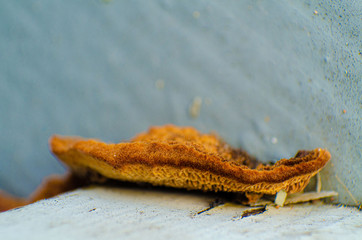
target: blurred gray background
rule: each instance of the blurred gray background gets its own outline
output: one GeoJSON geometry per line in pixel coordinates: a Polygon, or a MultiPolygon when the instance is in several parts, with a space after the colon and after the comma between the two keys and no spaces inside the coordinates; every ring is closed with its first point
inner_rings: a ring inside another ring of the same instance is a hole
{"type": "Polygon", "coordinates": [[[241,147],[261,159],[266,161],[292,157],[299,149],[327,148],[332,153],[332,162],[322,171],[323,189],[339,191],[338,202],[357,206],[362,200],[362,157],[361,153],[362,145],[362,39],[362,1],[169,1],[118,1],[114,0],[70,1],[39,1],[0,1],[0,188],[17,195],[25,196],[34,190],[44,176],[66,171],[48,151],[48,139],[52,134],[77,135],[115,142],[128,139],[152,125],[174,124],[195,126],[202,132],[215,131],[235,147],[241,147]]]}

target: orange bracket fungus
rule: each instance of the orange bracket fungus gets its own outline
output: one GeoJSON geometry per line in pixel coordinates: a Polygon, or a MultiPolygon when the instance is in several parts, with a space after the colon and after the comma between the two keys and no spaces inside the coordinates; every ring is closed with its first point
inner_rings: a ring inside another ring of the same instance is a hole
{"type": "Polygon", "coordinates": [[[54,155],[69,168],[69,174],[63,177],[50,177],[27,199],[18,199],[4,194],[0,194],[0,210],[5,210],[23,205],[73,189],[86,183],[98,183],[108,179],[141,183],[149,183],[155,186],[165,186],[169,187],[218,192],[243,192],[250,202],[255,202],[264,194],[275,194],[282,190],[288,194],[302,191],[306,186],[311,178],[323,168],[331,157],[329,151],[319,148],[310,151],[300,150],[293,158],[280,160],[271,166],[262,164],[242,150],[233,148],[213,134],[202,134],[192,127],[178,127],[170,125],[159,127],[151,127],[147,133],[141,133],[128,142],[123,142],[115,144],[108,144],[92,139],[85,139],[77,137],[53,136],[50,140],[50,148],[54,155]]]}

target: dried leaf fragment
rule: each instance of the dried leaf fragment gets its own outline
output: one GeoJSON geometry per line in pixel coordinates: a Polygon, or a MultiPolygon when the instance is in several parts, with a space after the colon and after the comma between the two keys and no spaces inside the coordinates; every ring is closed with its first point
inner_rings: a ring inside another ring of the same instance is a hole
{"type": "MultiPolygon", "coordinates": [[[[338,193],[334,191],[322,191],[320,192],[316,192],[296,193],[287,195],[286,200],[285,198],[284,205],[286,205],[300,203],[327,198],[338,196],[338,193]]],[[[256,206],[275,205],[280,206],[278,203],[267,200],[262,200],[262,199],[250,204],[250,206],[256,206]]]]}
{"type": "Polygon", "coordinates": [[[284,206],[285,201],[287,197],[287,193],[283,190],[279,191],[276,195],[275,200],[275,204],[279,206],[284,206]]]}
{"type": "Polygon", "coordinates": [[[316,200],[324,198],[328,198],[336,196],[338,196],[338,193],[333,191],[323,191],[319,192],[315,192],[299,193],[292,194],[286,198],[285,204],[293,204],[297,203],[306,202],[314,200],[316,200]]]}

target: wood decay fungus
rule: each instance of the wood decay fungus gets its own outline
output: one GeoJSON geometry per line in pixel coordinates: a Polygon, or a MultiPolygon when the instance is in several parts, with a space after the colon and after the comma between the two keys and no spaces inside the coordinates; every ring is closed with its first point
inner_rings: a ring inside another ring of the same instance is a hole
{"type": "Polygon", "coordinates": [[[27,199],[16,198],[0,193],[0,211],[2,211],[34,202],[40,199],[47,198],[89,183],[98,183],[110,179],[132,182],[149,183],[155,186],[165,186],[169,187],[218,192],[244,192],[251,203],[256,201],[264,194],[275,194],[282,190],[289,194],[302,191],[306,186],[311,178],[321,170],[330,159],[330,153],[326,150],[318,148],[310,151],[300,150],[294,158],[280,160],[271,166],[262,164],[242,150],[232,148],[217,136],[213,134],[202,134],[192,127],[179,127],[170,125],[159,127],[151,127],[148,132],[139,134],[130,141],[113,144],[108,144],[92,139],[85,139],[78,137],[71,137],[53,136],[50,140],[50,148],[54,155],[69,168],[69,174],[63,177],[50,177],[27,199]]]}

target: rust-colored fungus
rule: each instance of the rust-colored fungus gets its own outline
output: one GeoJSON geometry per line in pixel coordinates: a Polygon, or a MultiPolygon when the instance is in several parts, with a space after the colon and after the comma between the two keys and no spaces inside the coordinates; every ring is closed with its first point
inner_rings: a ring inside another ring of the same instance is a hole
{"type": "Polygon", "coordinates": [[[320,171],[330,159],[329,151],[319,148],[310,151],[300,150],[294,158],[280,160],[272,166],[260,164],[245,152],[238,149],[234,149],[213,134],[202,134],[191,127],[178,127],[171,125],[161,127],[153,127],[146,133],[139,134],[129,142],[123,142],[116,144],[107,144],[91,139],[84,139],[77,137],[69,137],[53,136],[50,140],[50,147],[55,156],[69,167],[71,175],[56,182],[53,192],[49,192],[49,182],[54,182],[54,178],[47,182],[28,200],[17,205],[22,205],[72,189],[79,185],[79,180],[87,178],[92,182],[98,182],[105,178],[135,182],[145,182],[157,186],[164,186],[207,191],[244,192],[251,201],[255,201],[264,194],[275,194],[281,190],[290,193],[300,192],[305,188],[311,177],[320,171]]]}

